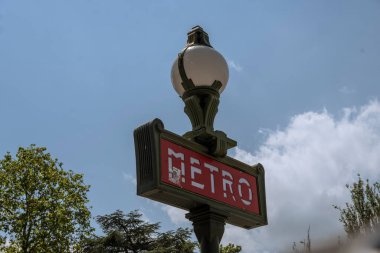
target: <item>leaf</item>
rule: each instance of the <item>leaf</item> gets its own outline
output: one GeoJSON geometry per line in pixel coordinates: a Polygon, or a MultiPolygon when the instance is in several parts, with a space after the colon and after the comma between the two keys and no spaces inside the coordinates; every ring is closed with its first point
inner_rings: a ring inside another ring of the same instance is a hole
{"type": "Polygon", "coordinates": [[[44,147],[38,147],[33,144],[26,148],[20,147],[14,159],[10,153],[6,153],[0,164],[0,231],[10,239],[10,245],[6,247],[5,252],[69,252],[72,246],[79,242],[82,236],[91,233],[92,229],[90,225],[90,212],[87,206],[88,201],[87,194],[89,187],[83,183],[83,176],[63,169],[57,159],[53,159],[44,147]]]}

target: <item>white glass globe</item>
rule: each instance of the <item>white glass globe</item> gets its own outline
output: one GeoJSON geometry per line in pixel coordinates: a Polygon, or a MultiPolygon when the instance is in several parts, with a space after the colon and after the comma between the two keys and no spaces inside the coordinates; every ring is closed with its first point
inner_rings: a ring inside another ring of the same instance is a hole
{"type": "MultiPolygon", "coordinates": [[[[219,93],[222,93],[228,81],[229,76],[229,72],[227,63],[223,56],[218,52],[214,49],[210,47],[201,45],[196,45],[188,48],[185,52],[183,59],[184,66],[185,72],[188,78],[192,80],[195,86],[211,86],[215,80],[222,82],[222,86],[219,90],[219,93]]],[[[182,85],[182,80],[179,72],[178,65],[178,56],[173,64],[171,72],[171,80],[174,88],[181,97],[185,91],[182,85]]]]}

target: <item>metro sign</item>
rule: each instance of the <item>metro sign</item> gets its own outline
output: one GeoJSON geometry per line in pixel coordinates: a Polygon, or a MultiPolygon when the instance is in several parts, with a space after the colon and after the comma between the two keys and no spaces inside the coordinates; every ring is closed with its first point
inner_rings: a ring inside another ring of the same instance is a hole
{"type": "Polygon", "coordinates": [[[254,213],[259,215],[258,199],[256,181],[255,177],[237,170],[225,164],[219,162],[193,151],[180,146],[162,138],[161,143],[161,178],[162,182],[172,185],[181,189],[201,195],[230,205],[234,207],[254,213]]]}
{"type": "Polygon", "coordinates": [[[163,124],[160,120],[156,119],[136,129],[134,133],[137,169],[137,194],[157,201],[187,210],[206,204],[227,215],[227,223],[246,228],[253,228],[267,224],[264,177],[264,169],[261,164],[250,166],[227,156],[223,158],[216,158],[207,154],[206,148],[164,129],[163,124]]]}

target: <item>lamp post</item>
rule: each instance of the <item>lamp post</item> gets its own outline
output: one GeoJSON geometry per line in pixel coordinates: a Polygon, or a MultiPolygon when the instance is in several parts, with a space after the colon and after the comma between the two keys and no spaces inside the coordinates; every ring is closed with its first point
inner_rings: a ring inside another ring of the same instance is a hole
{"type": "Polygon", "coordinates": [[[227,155],[227,150],[237,145],[235,141],[229,138],[224,132],[215,130],[213,124],[218,109],[220,94],[225,89],[228,79],[228,66],[222,55],[212,48],[207,33],[200,27],[196,25],[188,34],[187,45],[179,54],[173,65],[171,74],[174,88],[185,103],[184,111],[188,116],[192,125],[192,130],[180,136],[165,129],[163,122],[158,118],[135,129],[134,133],[136,161],[137,195],[190,211],[185,215],[193,224],[195,234],[200,244],[201,253],[219,253],[219,245],[223,235],[226,223],[247,229],[251,229],[268,224],[266,209],[265,184],[265,173],[264,168],[261,164],[249,165],[236,160],[227,155]]]}
{"type": "Polygon", "coordinates": [[[187,45],[179,54],[172,67],[171,76],[172,83],[174,88],[185,103],[184,111],[188,116],[192,125],[192,131],[187,132],[184,137],[207,147],[209,151],[209,153],[217,157],[224,157],[227,153],[227,149],[236,146],[236,141],[230,139],[223,131],[215,131],[213,125],[216,114],[218,110],[219,98],[226,86],[228,81],[228,66],[222,55],[211,46],[208,35],[200,26],[195,26],[188,34],[187,45]]]}
{"type": "MultiPolygon", "coordinates": [[[[210,155],[217,157],[225,157],[228,149],[236,146],[237,142],[231,139],[222,131],[215,131],[213,126],[215,117],[218,109],[220,95],[227,85],[229,73],[227,63],[223,56],[210,45],[208,34],[199,26],[195,26],[188,34],[187,45],[178,55],[172,66],[171,77],[173,87],[185,103],[184,111],[188,116],[192,125],[192,130],[184,134],[184,138],[200,144],[206,147],[210,155]]],[[[219,245],[224,232],[225,222],[227,218],[226,214],[214,209],[208,205],[203,205],[192,209],[186,216],[189,220],[193,222],[194,231],[201,247],[201,253],[219,253],[219,245]]]]}

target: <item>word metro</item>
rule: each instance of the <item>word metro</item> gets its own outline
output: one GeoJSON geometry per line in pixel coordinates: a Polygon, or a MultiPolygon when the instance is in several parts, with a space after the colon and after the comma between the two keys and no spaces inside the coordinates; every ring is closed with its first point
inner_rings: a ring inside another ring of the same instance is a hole
{"type": "Polygon", "coordinates": [[[259,214],[258,200],[256,182],[256,178],[251,175],[244,173],[224,164],[218,162],[203,155],[170,142],[163,139],[161,141],[161,160],[162,164],[161,168],[162,172],[161,177],[162,181],[166,183],[189,191],[230,205],[254,213],[259,214]]]}

